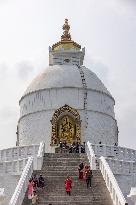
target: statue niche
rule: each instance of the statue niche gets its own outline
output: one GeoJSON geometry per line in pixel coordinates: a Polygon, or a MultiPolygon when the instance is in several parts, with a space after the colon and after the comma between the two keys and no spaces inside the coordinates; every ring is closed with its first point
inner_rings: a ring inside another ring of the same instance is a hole
{"type": "Polygon", "coordinates": [[[58,145],[61,140],[63,142],[66,141],[68,145],[73,144],[71,143],[76,142],[80,143],[81,139],[81,127],[80,116],[78,112],[74,109],[67,105],[64,105],[64,106],[56,110],[53,116],[51,121],[52,125],[52,131],[51,142],[51,146],[56,145],[58,145]]]}

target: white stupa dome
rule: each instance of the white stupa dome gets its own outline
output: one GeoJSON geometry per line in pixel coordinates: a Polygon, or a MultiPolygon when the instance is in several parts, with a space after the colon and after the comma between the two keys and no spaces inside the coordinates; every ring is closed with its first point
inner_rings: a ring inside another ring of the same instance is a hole
{"type": "MultiPolygon", "coordinates": [[[[83,87],[81,77],[77,66],[75,65],[55,65],[47,67],[41,74],[40,74],[34,79],[25,92],[24,95],[26,95],[33,92],[46,89],[49,88],[63,88],[68,87],[81,88],[83,87]]],[[[84,66],[82,66],[87,85],[87,88],[90,89],[104,93],[110,96],[112,96],[111,95],[107,89],[101,81],[96,75],[96,74],[84,66]]]]}

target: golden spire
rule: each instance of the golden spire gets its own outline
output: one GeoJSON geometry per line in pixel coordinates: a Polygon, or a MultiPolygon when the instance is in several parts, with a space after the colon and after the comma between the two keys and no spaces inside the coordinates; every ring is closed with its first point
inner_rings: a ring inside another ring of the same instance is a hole
{"type": "Polygon", "coordinates": [[[63,48],[64,50],[68,50],[72,49],[79,50],[81,49],[81,46],[77,43],[72,40],[71,41],[71,36],[69,31],[70,29],[70,25],[68,23],[68,19],[65,19],[65,22],[62,28],[63,28],[63,35],[61,36],[61,40],[58,42],[54,44],[53,43],[52,49],[55,50],[59,50],[63,48]]]}
{"type": "Polygon", "coordinates": [[[71,41],[71,36],[69,32],[70,28],[70,25],[68,23],[68,19],[65,19],[65,22],[62,28],[63,28],[64,32],[63,30],[63,35],[61,37],[61,41],[71,41]]]}

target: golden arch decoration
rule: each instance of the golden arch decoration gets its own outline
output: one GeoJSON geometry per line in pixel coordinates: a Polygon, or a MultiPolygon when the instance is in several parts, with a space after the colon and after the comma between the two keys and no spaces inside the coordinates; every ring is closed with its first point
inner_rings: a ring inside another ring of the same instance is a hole
{"type": "Polygon", "coordinates": [[[58,145],[60,141],[66,141],[68,145],[69,144],[73,144],[71,143],[76,142],[80,143],[81,141],[81,125],[80,116],[76,109],[73,108],[67,105],[63,105],[65,106],[58,108],[53,115],[51,122],[52,124],[51,144],[51,146],[56,145],[58,145]]]}

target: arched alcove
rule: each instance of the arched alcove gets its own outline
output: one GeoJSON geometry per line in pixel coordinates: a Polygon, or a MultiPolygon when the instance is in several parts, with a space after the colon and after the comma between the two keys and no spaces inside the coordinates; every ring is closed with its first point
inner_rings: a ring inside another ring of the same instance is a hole
{"type": "Polygon", "coordinates": [[[61,140],[63,142],[66,141],[68,145],[74,143],[72,142],[76,142],[80,143],[81,141],[81,125],[80,116],[77,110],[67,105],[63,105],[65,106],[61,107],[54,112],[51,122],[52,124],[51,144],[51,146],[56,145],[58,145],[61,140]]]}

